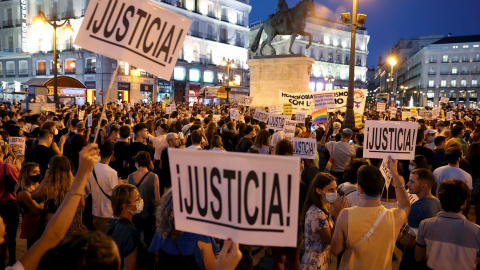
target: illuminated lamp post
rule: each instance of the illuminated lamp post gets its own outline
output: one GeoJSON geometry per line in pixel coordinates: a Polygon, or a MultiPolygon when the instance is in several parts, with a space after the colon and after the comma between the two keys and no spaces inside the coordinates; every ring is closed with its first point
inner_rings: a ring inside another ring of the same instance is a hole
{"type": "Polygon", "coordinates": [[[227,68],[227,84],[226,82],[227,87],[225,87],[225,89],[227,92],[227,98],[226,100],[227,104],[230,104],[229,94],[231,90],[230,83],[230,68],[232,68],[232,69],[236,67],[235,63],[233,59],[232,60],[223,58],[220,65],[228,67],[227,68]]]}
{"type": "Polygon", "coordinates": [[[395,58],[392,57],[387,60],[391,66],[390,80],[391,86],[391,90],[389,94],[389,96],[390,106],[394,107],[394,96],[393,81],[394,83],[393,74],[393,69],[397,62],[395,58]]]}

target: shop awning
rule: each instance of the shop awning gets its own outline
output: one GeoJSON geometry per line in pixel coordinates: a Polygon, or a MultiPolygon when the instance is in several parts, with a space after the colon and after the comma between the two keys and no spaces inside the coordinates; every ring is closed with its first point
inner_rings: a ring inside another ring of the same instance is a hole
{"type": "MultiPolygon", "coordinates": [[[[86,89],[86,86],[81,82],[74,78],[67,76],[58,76],[57,79],[57,87],[60,88],[71,88],[86,89]]],[[[24,83],[24,85],[31,86],[42,86],[50,88],[54,88],[54,79],[52,78],[34,78],[24,83]]]]}

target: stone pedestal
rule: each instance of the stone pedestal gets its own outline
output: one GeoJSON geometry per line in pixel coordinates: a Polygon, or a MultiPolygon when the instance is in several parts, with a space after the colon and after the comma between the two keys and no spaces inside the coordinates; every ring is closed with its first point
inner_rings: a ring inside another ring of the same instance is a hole
{"type": "Polygon", "coordinates": [[[279,92],[295,93],[310,92],[309,86],[311,70],[315,60],[301,55],[294,55],[292,56],[287,56],[265,57],[253,59],[247,61],[250,71],[250,94],[253,98],[252,107],[267,107],[271,105],[279,105],[279,92]]]}

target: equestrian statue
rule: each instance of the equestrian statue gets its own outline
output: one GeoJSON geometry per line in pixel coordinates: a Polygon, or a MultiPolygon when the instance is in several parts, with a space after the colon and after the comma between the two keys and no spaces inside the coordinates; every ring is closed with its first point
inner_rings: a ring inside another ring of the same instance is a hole
{"type": "Polygon", "coordinates": [[[267,45],[272,49],[272,55],[276,55],[276,52],[271,42],[276,35],[291,35],[289,51],[290,54],[294,54],[292,47],[295,40],[298,35],[307,36],[309,37],[309,43],[306,47],[307,49],[311,46],[312,38],[311,33],[305,32],[307,14],[310,13],[309,16],[315,17],[315,6],[313,0],[301,0],[296,6],[291,9],[289,9],[285,0],[279,0],[275,14],[270,15],[268,19],[261,26],[250,48],[252,52],[256,52],[258,48],[263,30],[267,35],[267,39],[261,43],[260,50],[260,55],[263,55],[263,48],[267,45]]]}

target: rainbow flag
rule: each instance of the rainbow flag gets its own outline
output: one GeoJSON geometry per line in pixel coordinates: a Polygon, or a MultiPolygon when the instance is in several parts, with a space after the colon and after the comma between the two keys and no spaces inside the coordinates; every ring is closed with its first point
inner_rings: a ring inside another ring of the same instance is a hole
{"type": "Polygon", "coordinates": [[[314,125],[316,124],[327,123],[328,121],[328,117],[327,108],[322,108],[318,110],[317,110],[312,113],[312,121],[314,125]]]}

